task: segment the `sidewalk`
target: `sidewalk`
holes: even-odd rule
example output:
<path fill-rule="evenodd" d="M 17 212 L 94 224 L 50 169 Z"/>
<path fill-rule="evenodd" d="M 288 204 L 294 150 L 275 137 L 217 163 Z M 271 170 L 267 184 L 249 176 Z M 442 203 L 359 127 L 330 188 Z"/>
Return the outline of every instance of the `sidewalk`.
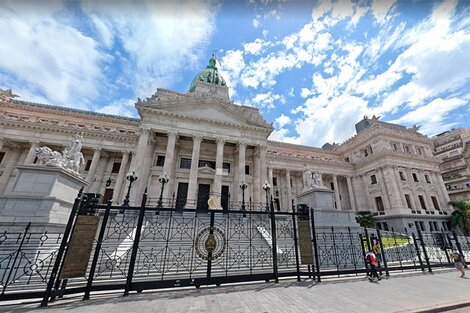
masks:
<path fill-rule="evenodd" d="M 425 274 L 417 273 L 413 275 L 395 276 L 372 284 L 364 276 L 349 280 L 333 280 L 317 283 L 310 281 L 282 281 L 278 284 L 265 283 L 231 286 L 191 288 L 177 291 L 173 290 L 145 291 L 141 294 L 134 293 L 125 298 L 120 295 L 92 295 L 92 300 L 82 301 L 81 297 L 73 297 L 53 303 L 46 310 L 38 308 L 38 304 L 20 304 L 8 306 L 0 306 L 0 312 L 68 312 L 73 313 L 84 312 L 101 313 L 108 312 L 112 313 L 131 312 L 145 313 L 150 312 L 251 312 L 255 313 L 274 312 L 296 313 L 305 312 L 401 312 L 444 312 L 445 307 L 456 312 L 470 312 L 470 271 L 467 272 L 468 279 L 461 279 L 456 271 L 441 271 L 434 274 Z"/>

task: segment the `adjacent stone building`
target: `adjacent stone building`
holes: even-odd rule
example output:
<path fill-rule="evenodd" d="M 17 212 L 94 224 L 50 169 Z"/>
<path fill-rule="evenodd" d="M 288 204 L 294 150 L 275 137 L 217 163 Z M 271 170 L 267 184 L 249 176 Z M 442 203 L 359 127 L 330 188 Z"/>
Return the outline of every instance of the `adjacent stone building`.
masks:
<path fill-rule="evenodd" d="M 470 129 L 466 128 L 460 128 L 447 131 L 430 138 L 433 140 L 434 155 L 443 161 L 440 166 L 441 173 L 451 200 L 457 201 L 462 200 L 470 200 Z"/>
<path fill-rule="evenodd" d="M 16 100 L 10 91 L 3 91 L 0 100 L 0 195 L 4 194 L 15 182 L 16 166 L 36 163 L 34 148 L 45 145 L 60 152 L 76 133 L 83 133 L 85 162 L 80 171 L 88 183 L 87 192 L 103 194 L 103 202 L 113 197 L 113 204 L 121 205 L 128 190 L 126 175 L 129 171 L 136 171 L 138 178 L 131 188 L 130 204 L 139 204 L 144 190 L 148 189 L 149 205 L 156 205 L 161 190 L 160 175 L 166 173 L 169 178 L 163 193 L 164 203 L 186 208 L 207 210 L 207 200 L 211 194 L 218 197 L 223 208 L 239 206 L 244 198 L 247 210 L 265 210 L 266 195 L 273 196 L 275 209 L 279 211 L 290 211 L 296 204 L 296 195 L 302 192 L 304 164 L 319 174 L 323 185 L 334 190 L 336 210 L 373 211 L 378 228 L 402 230 L 416 227 L 430 231 L 447 229 L 446 221 L 451 211 L 447 204 L 449 200 L 439 169 L 440 159 L 433 156 L 431 140 L 419 133 L 417 128 L 409 128 L 382 122 L 377 117 L 365 118 L 355 125 L 358 134 L 341 144 L 325 145 L 323 149 L 271 141 L 267 139 L 274 127 L 267 123 L 256 108 L 236 104 L 229 99 L 228 88 L 218 72 L 213 57 L 208 66 L 195 77 L 187 94 L 161 89 L 145 100 L 138 99 L 136 106 L 140 118 L 121 117 Z M 262 188 L 267 180 L 272 188 L 267 191 Z M 244 184 L 248 187 L 244 191 L 239 186 Z M 0 197 L 0 215 L 3 202 Z"/>

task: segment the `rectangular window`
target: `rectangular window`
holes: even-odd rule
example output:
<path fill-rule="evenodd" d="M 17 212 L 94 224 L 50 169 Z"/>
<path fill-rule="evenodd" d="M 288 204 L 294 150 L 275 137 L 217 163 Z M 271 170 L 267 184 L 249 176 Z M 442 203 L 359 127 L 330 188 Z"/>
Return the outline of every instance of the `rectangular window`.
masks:
<path fill-rule="evenodd" d="M 442 222 L 442 224 L 444 231 L 448 231 L 447 223 L 446 222 Z"/>
<path fill-rule="evenodd" d="M 406 178 L 403 172 L 401 170 L 399 173 L 400 178 L 402 181 L 406 181 Z"/>
<path fill-rule="evenodd" d="M 164 166 L 165 160 L 165 156 L 163 155 L 158 155 L 157 158 L 156 162 L 156 166 Z"/>
<path fill-rule="evenodd" d="M 434 231 L 434 226 L 432 222 L 430 220 L 429 225 L 430 231 Z"/>
<path fill-rule="evenodd" d="M 422 149 L 419 147 L 416 148 L 418 154 L 420 155 L 424 154 L 422 152 Z"/>
<path fill-rule="evenodd" d="M 394 143 L 393 142 L 392 147 L 393 151 L 397 151 L 398 149 L 397 145 Z"/>
<path fill-rule="evenodd" d="M 380 197 L 375 197 L 375 200 L 378 213 L 379 212 L 384 212 L 384 207 L 383 202 L 381 197 L 379 196 Z"/>
<path fill-rule="evenodd" d="M 382 226 L 381 223 L 376 223 L 376 227 L 377 229 L 382 230 Z"/>
<path fill-rule="evenodd" d="M 433 196 L 431 196 L 431 197 L 433 204 L 435 210 L 439 211 L 440 209 L 440 208 L 437 197 Z"/>
<path fill-rule="evenodd" d="M 200 160 L 199 159 L 198 167 L 208 167 L 214 169 L 215 169 L 216 163 L 214 161 Z"/>
<path fill-rule="evenodd" d="M 345 157 L 345 162 L 348 162 L 349 164 L 350 160 L 348 156 L 346 159 Z"/>
<path fill-rule="evenodd" d="M 277 181 L 277 177 L 273 177 L 273 186 L 278 186 Z"/>
<path fill-rule="evenodd" d="M 224 173 L 229 173 L 231 172 L 230 163 L 223 163 L 223 169 Z"/>
<path fill-rule="evenodd" d="M 88 171 L 90 168 L 92 160 L 87 160 L 86 162 L 85 169 L 83 170 Z"/>
<path fill-rule="evenodd" d="M 419 182 L 418 177 L 416 173 L 412 173 L 413 178 L 414 182 Z"/>
<path fill-rule="evenodd" d="M 433 222 L 435 230 L 438 231 L 439 231 L 438 224 L 437 222 Z"/>
<path fill-rule="evenodd" d="M 425 175 L 425 179 L 427 183 L 431 183 L 430 177 L 427 175 Z"/>
<path fill-rule="evenodd" d="M 405 194 L 406 204 L 407 202 L 407 207 L 410 209 L 412 209 L 412 206 L 410 196 L 409 194 Z"/>
<path fill-rule="evenodd" d="M 383 222 L 384 231 L 389 231 L 388 223 L 387 222 Z"/>
<path fill-rule="evenodd" d="M 293 188 L 293 182 L 291 178 L 290 181 L 290 187 Z"/>
<path fill-rule="evenodd" d="M 0 152 L 0 164 L 1 164 L 4 158 L 5 154 L 5 152 Z"/>
<path fill-rule="evenodd" d="M 191 167 L 191 159 L 183 158 L 181 158 L 180 163 L 180 168 L 186 169 L 190 169 Z"/>
<path fill-rule="evenodd" d="M 334 185 L 333 183 L 330 183 L 331 190 L 335 190 Z"/>
<path fill-rule="evenodd" d="M 120 168 L 121 164 L 120 162 L 114 162 L 113 165 L 112 169 L 112 173 L 118 173 Z"/>
<path fill-rule="evenodd" d="M 250 166 L 249 165 L 245 165 L 245 175 L 250 175 Z"/>
<path fill-rule="evenodd" d="M 420 221 L 419 223 L 422 231 L 426 231 L 425 225 L 423 221 Z"/>
<path fill-rule="evenodd" d="M 405 145 L 404 146 L 404 152 L 408 154 L 411 154 L 411 151 L 409 146 Z"/>
<path fill-rule="evenodd" d="M 376 184 L 377 182 L 377 180 L 375 175 L 371 175 L 370 179 L 371 177 L 371 184 Z"/>
<path fill-rule="evenodd" d="M 427 210 L 424 199 L 422 195 L 418 195 L 419 201 L 422 209 Z"/>

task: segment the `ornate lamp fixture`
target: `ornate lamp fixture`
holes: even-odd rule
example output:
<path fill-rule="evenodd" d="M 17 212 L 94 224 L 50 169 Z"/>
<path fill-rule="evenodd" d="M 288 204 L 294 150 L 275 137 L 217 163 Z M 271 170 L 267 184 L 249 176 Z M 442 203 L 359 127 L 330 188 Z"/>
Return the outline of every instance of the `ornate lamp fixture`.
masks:
<path fill-rule="evenodd" d="M 242 200 L 241 209 L 242 211 L 246 211 L 245 198 L 245 190 L 246 190 L 248 186 L 244 180 L 240 185 L 240 187 L 242 191 Z"/>
<path fill-rule="evenodd" d="M 263 186 L 263 190 L 265 190 L 266 196 L 266 212 L 270 211 L 269 210 L 269 192 L 271 188 L 271 186 L 267 180 L 266 181 Z"/>
<path fill-rule="evenodd" d="M 129 201 L 130 193 L 132 186 L 133 182 L 134 182 L 138 179 L 138 175 L 134 172 L 136 171 L 129 171 L 126 176 L 126 177 L 129 182 L 128 190 L 124 201 L 123 206 L 129 206 Z"/>
<path fill-rule="evenodd" d="M 165 184 L 169 182 L 169 178 L 167 177 L 166 173 L 164 173 L 158 177 L 160 178 L 158 179 L 161 184 L 161 191 L 159 199 L 157 204 L 157 208 L 161 208 L 162 206 L 162 198 Z"/>

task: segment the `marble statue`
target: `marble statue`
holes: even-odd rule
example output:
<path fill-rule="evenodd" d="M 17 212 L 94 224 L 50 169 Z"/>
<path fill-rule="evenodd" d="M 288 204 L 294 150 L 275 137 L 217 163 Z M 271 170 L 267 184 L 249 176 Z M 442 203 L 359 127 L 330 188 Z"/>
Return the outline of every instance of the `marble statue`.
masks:
<path fill-rule="evenodd" d="M 85 161 L 81 150 L 83 142 L 83 135 L 76 134 L 74 138 L 70 144 L 63 150 L 62 155 L 59 151 L 54 151 L 48 147 L 44 147 L 46 146 L 36 148 L 35 151 L 37 157 L 43 164 L 51 166 L 55 166 L 60 167 L 77 175 L 79 175 L 79 169 L 81 165 Z"/>
<path fill-rule="evenodd" d="M 312 189 L 314 188 L 323 187 L 321 180 L 321 176 L 320 174 L 316 172 L 312 172 L 310 168 L 305 164 L 304 163 L 303 182 L 303 187 L 304 185 L 303 191 L 307 191 Z"/>

